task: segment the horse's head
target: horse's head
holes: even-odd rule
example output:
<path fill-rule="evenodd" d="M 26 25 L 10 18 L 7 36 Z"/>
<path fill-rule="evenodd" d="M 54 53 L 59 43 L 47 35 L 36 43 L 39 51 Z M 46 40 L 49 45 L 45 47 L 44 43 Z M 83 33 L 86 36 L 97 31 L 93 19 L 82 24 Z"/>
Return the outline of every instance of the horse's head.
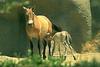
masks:
<path fill-rule="evenodd" d="M 33 24 L 34 16 L 33 18 L 34 12 L 33 14 L 32 8 L 28 8 L 24 7 L 22 8 L 26 10 L 26 15 L 28 16 L 28 20 L 27 24 L 32 25 Z"/>

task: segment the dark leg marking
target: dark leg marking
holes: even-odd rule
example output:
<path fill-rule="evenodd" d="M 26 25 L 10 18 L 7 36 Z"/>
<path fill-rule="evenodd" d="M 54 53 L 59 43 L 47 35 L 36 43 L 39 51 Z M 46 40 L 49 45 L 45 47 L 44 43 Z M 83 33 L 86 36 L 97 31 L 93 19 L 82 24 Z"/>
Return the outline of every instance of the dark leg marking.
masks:
<path fill-rule="evenodd" d="M 49 52 L 49 56 L 51 56 L 51 41 L 48 41 Z"/>
<path fill-rule="evenodd" d="M 33 55 L 33 44 L 31 40 L 30 39 L 30 43 L 31 55 Z"/>
<path fill-rule="evenodd" d="M 47 58 L 46 57 L 45 53 L 46 51 L 45 52 L 47 44 L 47 43 L 45 39 L 43 41 L 44 48 L 43 49 L 43 59 Z"/>
<path fill-rule="evenodd" d="M 38 48 L 40 57 L 41 57 L 41 53 L 40 42 L 40 37 L 38 40 Z"/>

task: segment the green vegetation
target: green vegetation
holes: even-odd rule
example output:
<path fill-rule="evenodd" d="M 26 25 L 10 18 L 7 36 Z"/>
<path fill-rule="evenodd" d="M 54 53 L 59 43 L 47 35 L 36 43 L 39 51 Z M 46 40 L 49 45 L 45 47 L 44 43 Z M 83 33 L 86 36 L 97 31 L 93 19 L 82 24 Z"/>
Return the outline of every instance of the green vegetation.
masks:
<path fill-rule="evenodd" d="M 81 63 L 77 63 L 72 67 L 99 67 L 100 65 L 99 63 L 94 60 L 90 62 L 85 61 L 79 62 Z"/>
<path fill-rule="evenodd" d="M 0 2 L 0 13 L 10 13 L 12 9 L 13 8 L 18 7 L 24 5 L 22 6 L 26 5 L 29 5 L 31 3 L 29 1 L 19 0 L 20 1 L 12 0 L 14 1 L 10 0 L 5 1 L 7 0 L 3 1 L 5 2 Z"/>
<path fill-rule="evenodd" d="M 62 65 L 62 62 L 65 61 L 61 58 L 59 58 L 49 57 L 48 60 L 44 60 L 40 59 L 38 55 L 34 55 L 33 57 L 29 57 L 23 60 L 18 63 L 17 64 L 10 60 L 6 60 L 5 62 L 0 62 L 0 67 L 68 67 L 70 66 L 67 66 L 67 62 L 65 65 Z M 98 67 L 100 66 L 100 64 L 94 60 L 90 62 L 85 61 L 79 62 L 81 63 L 77 63 L 74 65 L 70 67 Z"/>
<path fill-rule="evenodd" d="M 11 60 L 7 60 L 3 62 L 0 62 L 0 67 L 16 67 L 16 64 Z"/>

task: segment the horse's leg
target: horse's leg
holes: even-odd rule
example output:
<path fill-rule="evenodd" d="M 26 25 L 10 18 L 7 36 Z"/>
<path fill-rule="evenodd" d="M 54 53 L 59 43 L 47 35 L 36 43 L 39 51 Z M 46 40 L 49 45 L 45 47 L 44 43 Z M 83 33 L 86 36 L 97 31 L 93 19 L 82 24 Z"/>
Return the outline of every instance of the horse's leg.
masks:
<path fill-rule="evenodd" d="M 43 53 L 43 58 L 44 60 L 46 58 L 45 51 L 46 53 L 45 49 L 46 51 L 47 42 L 44 38 L 43 41 L 43 46 L 44 44 Z"/>
<path fill-rule="evenodd" d="M 40 42 L 40 37 L 38 40 L 38 48 L 40 57 L 42 57 L 41 54 Z"/>
<path fill-rule="evenodd" d="M 30 42 L 30 43 L 31 55 L 33 55 L 33 44 L 31 39 Z"/>
<path fill-rule="evenodd" d="M 49 50 L 49 56 L 51 56 L 51 42 L 52 41 L 48 40 L 48 44 Z"/>

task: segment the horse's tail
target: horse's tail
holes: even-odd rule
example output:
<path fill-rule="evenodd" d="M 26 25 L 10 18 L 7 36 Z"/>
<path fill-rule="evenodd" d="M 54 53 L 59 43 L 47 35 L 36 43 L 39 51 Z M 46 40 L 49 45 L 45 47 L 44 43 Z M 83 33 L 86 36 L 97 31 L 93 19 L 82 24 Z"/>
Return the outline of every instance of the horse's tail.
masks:
<path fill-rule="evenodd" d="M 55 31 L 60 32 L 62 31 L 61 27 L 56 25 L 53 23 L 52 22 L 52 26 Z"/>

